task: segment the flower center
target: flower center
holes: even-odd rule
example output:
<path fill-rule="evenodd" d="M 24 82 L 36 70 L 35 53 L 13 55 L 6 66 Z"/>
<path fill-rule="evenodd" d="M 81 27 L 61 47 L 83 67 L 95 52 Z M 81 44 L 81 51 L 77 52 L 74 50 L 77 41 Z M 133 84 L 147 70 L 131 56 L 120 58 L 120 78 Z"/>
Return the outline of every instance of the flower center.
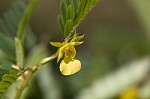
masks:
<path fill-rule="evenodd" d="M 72 52 L 70 48 L 68 50 L 69 55 L 70 54 L 72 54 Z"/>

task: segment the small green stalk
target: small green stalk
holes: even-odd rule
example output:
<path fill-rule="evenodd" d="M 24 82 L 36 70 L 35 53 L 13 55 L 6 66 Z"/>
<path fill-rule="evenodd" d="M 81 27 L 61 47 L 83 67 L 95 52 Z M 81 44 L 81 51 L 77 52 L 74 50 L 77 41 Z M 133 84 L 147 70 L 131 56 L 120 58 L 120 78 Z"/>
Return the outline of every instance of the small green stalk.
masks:
<path fill-rule="evenodd" d="M 21 40 L 16 37 L 15 39 L 16 53 L 16 54 L 17 65 L 19 69 L 20 71 L 22 67 L 23 69 L 24 63 L 24 50 L 22 42 L 20 41 Z"/>
<path fill-rule="evenodd" d="M 17 34 L 18 32 L 17 36 L 22 42 L 24 39 L 25 30 L 30 18 L 31 14 L 36 6 L 38 2 L 38 0 L 31 0 L 31 1 L 28 6 L 27 9 L 26 9 L 24 14 L 19 24 L 18 29 L 18 31 Z"/>

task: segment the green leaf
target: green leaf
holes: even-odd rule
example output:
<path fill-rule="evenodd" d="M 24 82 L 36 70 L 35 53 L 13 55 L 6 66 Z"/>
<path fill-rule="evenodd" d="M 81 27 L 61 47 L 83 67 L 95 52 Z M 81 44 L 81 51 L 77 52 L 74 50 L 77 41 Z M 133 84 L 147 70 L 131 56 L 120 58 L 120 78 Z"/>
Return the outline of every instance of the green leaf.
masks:
<path fill-rule="evenodd" d="M 80 0 L 72 0 L 73 2 L 73 6 L 75 14 L 77 10 L 80 3 Z"/>
<path fill-rule="evenodd" d="M 7 11 L 7 14 L 6 12 L 0 20 L 0 31 L 6 36 L 11 37 L 9 38 L 14 39 L 15 35 L 16 36 L 18 24 L 20 19 L 21 19 L 22 16 L 25 8 L 25 5 L 20 1 L 16 2 L 15 3 L 13 6 L 14 7 L 9 8 L 11 9 Z"/>
<path fill-rule="evenodd" d="M 84 7 L 86 6 L 86 1 L 88 0 L 82 0 L 78 8 L 75 18 L 75 24 L 78 24 L 80 21 L 84 11 Z"/>
<path fill-rule="evenodd" d="M 7 65 L 3 65 L 2 61 L 0 59 L 0 80 L 1 80 L 3 75 L 9 72 L 10 68 L 10 64 L 7 68 Z"/>
<path fill-rule="evenodd" d="M 5 79 L 5 81 L 10 82 L 12 82 L 10 83 L 14 82 L 14 80 L 9 74 L 5 74 L 2 78 L 3 79 Z"/>
<path fill-rule="evenodd" d="M 6 32 L 10 34 L 11 37 L 14 37 L 16 32 L 16 27 L 13 25 L 9 23 L 13 23 L 14 24 L 13 20 L 14 21 L 16 21 L 16 18 L 14 16 L 14 11 L 13 13 L 12 8 L 8 13 L 4 15 L 3 25 L 5 29 L 6 28 L 7 28 L 7 32 L 6 30 L 3 31 L 6 31 L 5 34 Z M 12 16 L 12 17 L 9 16 L 13 15 Z"/>
<path fill-rule="evenodd" d="M 0 59 L 0 79 L 1 81 L 2 75 L 5 75 L 3 74 L 8 73 L 11 69 L 12 62 L 11 64 L 11 62 L 4 59 Z"/>
<path fill-rule="evenodd" d="M 68 5 L 72 5 L 73 7 L 73 0 L 68 0 L 69 4 L 68 2 Z"/>
<path fill-rule="evenodd" d="M 66 37 L 70 34 L 73 29 L 73 21 L 71 19 L 67 21 L 64 31 L 64 36 Z"/>
<path fill-rule="evenodd" d="M 69 19 L 73 20 L 73 10 L 71 5 L 70 4 L 67 8 L 66 17 L 66 21 L 70 20 Z"/>
<path fill-rule="evenodd" d="M 61 0 L 60 5 L 61 10 L 62 18 L 64 22 L 62 23 L 66 23 L 65 19 L 66 21 L 66 17 L 67 5 L 66 0 Z"/>
<path fill-rule="evenodd" d="M 85 5 L 84 10 L 83 16 L 87 14 L 86 13 L 91 9 L 88 9 L 92 7 L 91 6 L 90 4 L 93 4 L 91 2 L 95 0 L 87 0 Z"/>
<path fill-rule="evenodd" d="M 0 44 L 0 49 L 4 52 L 5 56 L 9 57 L 7 58 L 14 61 L 15 53 L 14 54 L 15 50 L 14 44 L 13 40 L 0 33 L 0 41 L 1 39 Z"/>
<path fill-rule="evenodd" d="M 34 9 L 38 3 L 38 0 L 31 0 L 31 1 L 26 8 L 24 14 L 23 12 L 23 16 L 22 16 L 20 21 L 19 22 L 17 33 L 17 37 L 23 42 L 24 42 L 24 37 L 26 32 L 26 28 L 30 19 L 32 13 Z"/>
<path fill-rule="evenodd" d="M 12 62 L 9 61 L 4 59 L 0 59 L 0 69 L 9 70 L 11 69 Z"/>
<path fill-rule="evenodd" d="M 18 77 L 18 72 L 15 71 L 17 70 L 10 70 L 9 73 L 11 77 L 16 78 Z"/>
<path fill-rule="evenodd" d="M 61 15 L 59 17 L 58 22 L 59 20 L 59 24 L 61 28 L 61 30 L 62 30 L 65 37 L 67 36 L 75 30 L 80 23 L 85 17 L 86 15 L 91 9 L 94 5 L 98 3 L 99 0 L 61 0 L 60 6 L 61 10 Z M 73 22 L 69 22 L 70 18 L 72 21 Z M 74 25 L 69 25 L 70 23 Z M 67 27 L 68 26 L 70 27 Z"/>
<path fill-rule="evenodd" d="M 63 31 L 63 30 L 65 26 L 64 20 L 63 20 L 62 16 L 58 16 L 59 25 L 62 31 Z"/>
<path fill-rule="evenodd" d="M 89 8 L 91 8 L 97 4 L 100 0 L 92 0 L 90 2 Z M 90 9 L 89 10 L 90 10 Z"/>
<path fill-rule="evenodd" d="M 18 25 L 19 21 L 21 18 L 25 9 L 25 5 L 20 1 L 16 1 L 18 2 L 15 2 L 11 8 L 1 17 L 3 18 L 0 18 L 0 41 L 1 39 L 0 45 L 0 49 L 3 53 L 4 55 L 0 57 L 0 61 L 1 59 L 5 60 L 4 59 L 8 60 L 12 62 L 15 62 L 15 50 L 14 37 L 16 36 L 17 30 Z"/>
<path fill-rule="evenodd" d="M 21 40 L 16 37 L 15 39 L 16 51 L 17 64 L 21 69 L 24 65 L 24 50 L 22 44 L 22 42 L 20 41 Z"/>
<path fill-rule="evenodd" d="M 12 69 L 8 72 L 10 73 L 8 73 L 3 76 L 1 81 L 0 82 L 0 98 L 5 91 L 6 93 L 6 91 L 10 86 L 10 85 L 14 83 L 19 76 L 18 73 L 19 73 L 18 70 Z"/>

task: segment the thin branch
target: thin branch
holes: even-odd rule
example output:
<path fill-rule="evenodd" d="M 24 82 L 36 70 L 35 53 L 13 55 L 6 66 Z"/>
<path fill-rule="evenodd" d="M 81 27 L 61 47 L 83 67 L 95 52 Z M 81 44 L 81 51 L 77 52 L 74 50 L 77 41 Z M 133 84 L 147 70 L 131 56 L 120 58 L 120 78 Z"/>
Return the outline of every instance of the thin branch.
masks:
<path fill-rule="evenodd" d="M 31 71 L 27 71 L 24 73 L 24 77 L 23 82 L 17 89 L 15 99 L 19 99 L 21 95 L 21 94 L 28 84 L 31 78 L 33 73 Z"/>
<path fill-rule="evenodd" d="M 23 83 L 18 87 L 16 92 L 15 99 L 19 99 L 22 93 L 27 86 L 34 73 L 41 67 L 44 66 L 44 65 L 57 57 L 57 53 L 53 54 L 52 56 L 42 59 L 40 63 L 38 65 L 34 66 L 30 69 L 27 69 L 22 75 L 22 76 L 24 79 L 23 78 Z"/>

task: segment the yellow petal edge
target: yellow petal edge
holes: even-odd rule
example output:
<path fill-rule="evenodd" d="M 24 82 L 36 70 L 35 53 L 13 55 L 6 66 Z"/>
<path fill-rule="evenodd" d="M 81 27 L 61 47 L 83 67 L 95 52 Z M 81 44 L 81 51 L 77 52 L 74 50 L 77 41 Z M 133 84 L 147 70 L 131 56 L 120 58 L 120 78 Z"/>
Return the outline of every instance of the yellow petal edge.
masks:
<path fill-rule="evenodd" d="M 73 59 L 68 62 L 67 63 L 65 59 L 63 59 L 60 64 L 60 70 L 63 75 L 70 75 L 74 74 L 80 70 L 81 68 L 81 62 L 77 59 Z"/>
<path fill-rule="evenodd" d="M 51 45 L 57 47 L 62 47 L 64 45 L 62 43 L 58 42 L 50 42 Z"/>

